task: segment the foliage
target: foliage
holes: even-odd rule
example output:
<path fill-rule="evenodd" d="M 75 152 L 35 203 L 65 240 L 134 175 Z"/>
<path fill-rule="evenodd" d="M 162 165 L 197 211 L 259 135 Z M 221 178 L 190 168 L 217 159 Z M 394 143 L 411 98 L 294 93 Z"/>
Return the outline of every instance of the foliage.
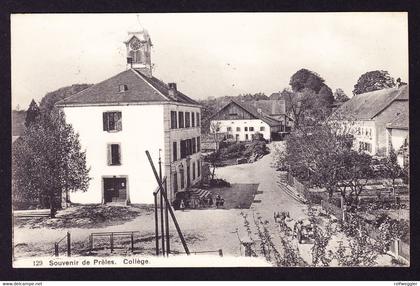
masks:
<path fill-rule="evenodd" d="M 333 95 L 334 96 L 334 100 L 337 102 L 345 102 L 349 100 L 349 98 L 341 88 L 340 88 L 336 89 L 336 90 Z"/>
<path fill-rule="evenodd" d="M 360 76 L 357 82 L 354 86 L 353 94 L 355 95 L 382 89 L 395 87 L 396 85 L 394 79 L 389 75 L 388 71 L 378 70 L 370 71 L 365 73 Z"/>
<path fill-rule="evenodd" d="M 40 110 L 36 102 L 35 102 L 33 98 L 26 113 L 25 126 L 27 128 L 32 124 L 36 122 L 36 121 L 40 115 Z"/>
<path fill-rule="evenodd" d="M 92 86 L 92 84 L 73 84 L 73 85 L 61 88 L 52 92 L 47 93 L 41 100 L 40 104 L 40 108 L 43 113 L 48 113 L 52 111 L 56 102 L 57 102 L 68 97 L 81 91 Z"/>
<path fill-rule="evenodd" d="M 378 228 L 379 232 L 379 236 L 378 240 L 381 244 L 381 248 L 384 253 L 390 248 L 392 241 L 399 239 L 409 241 L 410 229 L 409 223 L 405 220 L 397 221 L 399 220 L 389 218 L 387 215 Z"/>
<path fill-rule="evenodd" d="M 306 88 L 312 90 L 316 93 L 319 93 L 324 84 L 325 80 L 318 75 L 318 74 L 307 69 L 300 69 L 294 74 L 292 76 L 289 83 L 292 88 L 294 92 L 298 92 Z"/>
<path fill-rule="evenodd" d="M 90 179 L 88 175 L 89 170 L 86 166 L 86 155 L 81 149 L 77 134 L 75 134 L 71 125 L 65 123 L 65 119 L 63 114 L 60 110 L 55 110 L 49 114 L 46 114 L 26 129 L 24 134 L 17 143 L 13 145 L 12 156 L 12 182 L 14 189 L 14 198 L 39 200 L 39 204 L 43 207 L 51 207 L 52 215 L 57 207 L 57 203 L 61 198 L 64 192 L 81 190 L 86 192 Z M 48 197 L 48 200 L 42 200 Z"/>
<path fill-rule="evenodd" d="M 209 182 L 209 186 L 212 187 L 229 187 L 232 185 L 227 181 L 223 179 L 219 178 L 217 179 L 211 179 Z"/>
<path fill-rule="evenodd" d="M 302 130 L 296 130 L 290 134 L 286 141 L 286 150 L 285 161 L 291 172 L 298 180 L 309 182 L 309 185 L 326 189 L 331 197 L 334 191 L 339 191 L 345 201 L 353 197 L 357 199 L 369 179 L 373 177 L 373 171 L 371 167 L 371 157 L 365 153 L 352 150 L 353 135 L 337 130 L 335 127 L 328 124 L 324 124 Z"/>

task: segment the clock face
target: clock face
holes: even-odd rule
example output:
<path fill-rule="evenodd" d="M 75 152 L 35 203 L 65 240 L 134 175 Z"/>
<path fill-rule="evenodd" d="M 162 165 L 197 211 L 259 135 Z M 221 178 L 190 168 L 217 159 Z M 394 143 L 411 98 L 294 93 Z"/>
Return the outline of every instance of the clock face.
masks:
<path fill-rule="evenodd" d="M 140 47 L 140 42 L 137 40 L 135 40 L 130 43 L 130 47 L 134 50 L 138 50 Z"/>

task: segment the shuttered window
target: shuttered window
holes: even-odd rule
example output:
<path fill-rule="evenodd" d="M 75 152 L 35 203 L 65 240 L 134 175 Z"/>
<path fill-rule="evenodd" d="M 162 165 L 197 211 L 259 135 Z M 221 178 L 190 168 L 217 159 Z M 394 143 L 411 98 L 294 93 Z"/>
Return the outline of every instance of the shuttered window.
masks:
<path fill-rule="evenodd" d="M 200 113 L 197 112 L 196 115 L 197 126 L 200 126 Z"/>
<path fill-rule="evenodd" d="M 194 127 L 195 127 L 195 114 L 193 111 L 191 114 L 191 126 Z"/>
<path fill-rule="evenodd" d="M 200 147 L 201 149 L 200 144 L 200 137 L 201 136 L 197 137 L 197 152 L 200 152 Z"/>
<path fill-rule="evenodd" d="M 201 164 L 200 160 L 197 160 L 197 176 L 200 177 L 201 173 Z"/>
<path fill-rule="evenodd" d="M 192 138 L 192 154 L 195 154 L 197 149 L 196 148 L 196 138 Z"/>
<path fill-rule="evenodd" d="M 176 129 L 177 127 L 177 112 L 175 111 L 171 111 L 171 129 Z"/>
<path fill-rule="evenodd" d="M 178 179 L 177 172 L 174 172 L 173 177 L 173 186 L 174 192 L 177 192 L 178 190 Z"/>
<path fill-rule="evenodd" d="M 108 165 L 114 166 L 115 165 L 121 165 L 121 154 L 120 145 L 118 144 L 108 144 Z"/>
<path fill-rule="evenodd" d="M 182 112 L 178 112 L 178 118 L 179 118 L 178 122 L 179 128 L 184 128 L 184 113 Z"/>
<path fill-rule="evenodd" d="M 185 128 L 189 128 L 190 126 L 190 112 L 185 112 Z"/>
<path fill-rule="evenodd" d="M 195 163 L 193 161 L 192 168 L 192 172 L 193 174 L 192 175 L 194 181 L 196 177 L 195 167 Z"/>
<path fill-rule="evenodd" d="M 177 142 L 173 142 L 173 161 L 177 161 Z"/>
<path fill-rule="evenodd" d="M 103 131 L 109 131 L 107 132 L 117 131 L 121 131 L 122 129 L 122 113 L 117 111 L 118 112 L 104 112 L 103 115 Z"/>

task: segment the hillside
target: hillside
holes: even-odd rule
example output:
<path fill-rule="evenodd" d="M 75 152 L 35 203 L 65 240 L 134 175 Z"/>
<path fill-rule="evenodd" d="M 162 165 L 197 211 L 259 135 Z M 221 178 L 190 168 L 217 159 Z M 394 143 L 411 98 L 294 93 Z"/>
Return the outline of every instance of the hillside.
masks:
<path fill-rule="evenodd" d="M 12 110 L 12 136 L 20 136 L 23 134 L 25 127 L 24 125 L 26 116 L 26 111 L 22 110 L 18 111 L 14 110 Z"/>

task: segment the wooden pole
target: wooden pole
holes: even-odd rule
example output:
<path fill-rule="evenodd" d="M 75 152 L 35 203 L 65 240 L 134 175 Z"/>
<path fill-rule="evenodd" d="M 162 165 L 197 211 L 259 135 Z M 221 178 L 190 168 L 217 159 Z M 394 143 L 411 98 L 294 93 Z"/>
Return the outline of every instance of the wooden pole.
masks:
<path fill-rule="evenodd" d="M 159 256 L 159 225 L 158 214 L 157 197 L 157 193 L 154 193 L 154 198 L 155 216 L 155 239 L 156 247 L 155 245 L 156 251 L 156 255 Z"/>
<path fill-rule="evenodd" d="M 110 242 L 111 254 L 113 252 L 114 248 L 114 246 L 113 233 L 111 233 L 110 236 Z"/>
<path fill-rule="evenodd" d="M 70 257 L 71 255 L 71 237 L 70 232 L 67 232 L 67 256 Z"/>
<path fill-rule="evenodd" d="M 162 184 L 159 189 L 160 191 L 160 207 L 161 225 L 161 229 L 162 249 L 162 255 L 165 256 L 165 229 L 164 206 L 165 208 L 164 203 L 163 194 L 164 192 Z M 161 183 L 162 181 L 162 174 L 161 161 L 161 157 L 160 155 L 161 149 L 159 149 L 159 162 L 158 160 L 159 168 L 159 179 Z"/>
<path fill-rule="evenodd" d="M 131 236 L 131 249 L 133 253 L 134 251 L 134 234 L 132 231 Z"/>
<path fill-rule="evenodd" d="M 184 249 L 187 255 L 191 254 L 190 253 L 184 237 L 182 233 L 174 213 L 172 208 L 165 193 L 164 194 L 164 198 L 169 207 L 168 208 L 169 212 L 174 223 L 174 224 L 179 236 Z M 161 189 L 163 184 L 160 180 L 152 160 L 149 152 L 146 150 L 145 152 L 151 165 L 154 174 L 159 186 Z"/>
<path fill-rule="evenodd" d="M 59 251 L 58 244 L 59 243 L 55 242 L 54 247 L 54 253 L 57 258 L 59 255 Z"/>
<path fill-rule="evenodd" d="M 170 245 L 169 228 L 169 218 L 168 209 L 170 206 L 166 201 L 165 204 L 165 216 L 166 240 L 166 252 L 167 256 L 169 256 L 170 250 Z M 167 179 L 165 179 L 165 184 L 164 191 L 166 195 L 167 193 Z"/>

